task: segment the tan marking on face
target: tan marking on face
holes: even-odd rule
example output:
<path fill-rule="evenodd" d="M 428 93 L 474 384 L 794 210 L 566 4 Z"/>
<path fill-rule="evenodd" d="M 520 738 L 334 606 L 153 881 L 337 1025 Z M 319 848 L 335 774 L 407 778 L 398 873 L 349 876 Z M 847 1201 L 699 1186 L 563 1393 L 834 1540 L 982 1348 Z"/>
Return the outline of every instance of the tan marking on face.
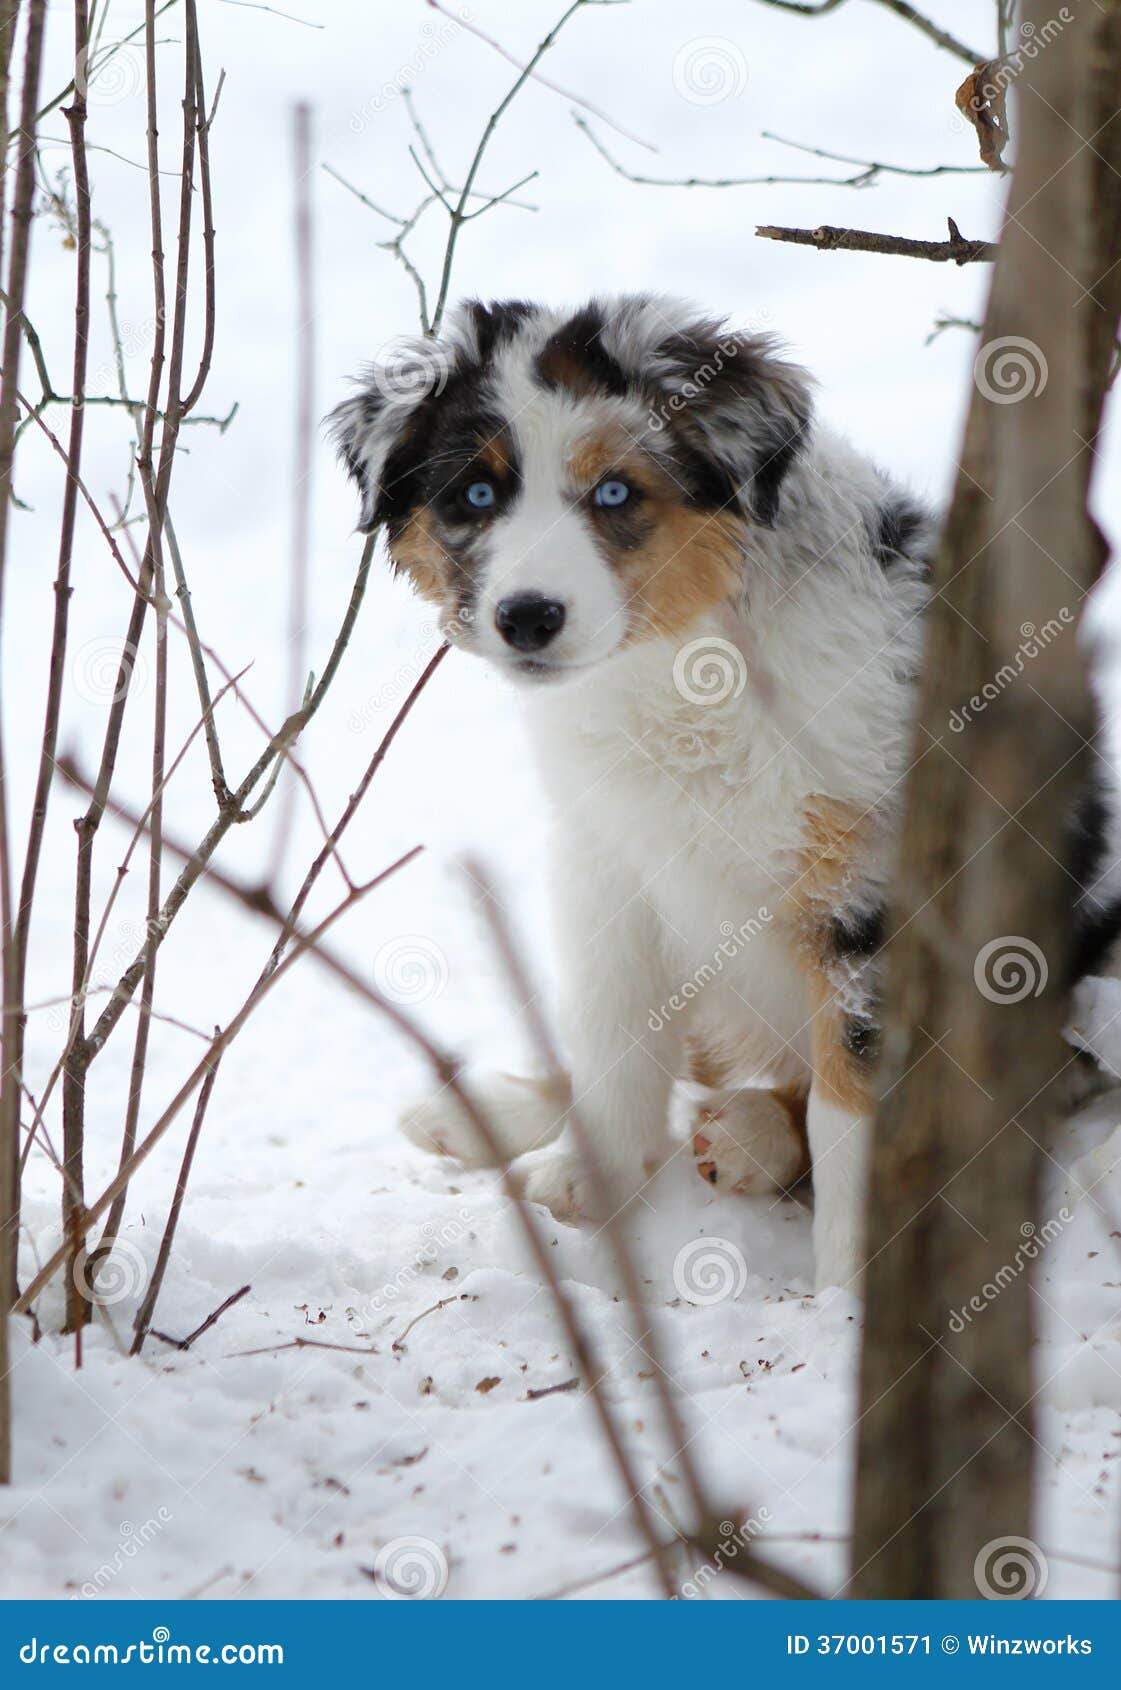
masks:
<path fill-rule="evenodd" d="M 625 588 L 630 626 L 624 644 L 683 633 L 703 612 L 727 600 L 737 591 L 742 568 L 742 523 L 730 513 L 697 511 L 683 502 L 682 490 L 654 459 L 635 447 L 632 437 L 617 425 L 588 432 L 576 445 L 566 466 L 576 496 L 586 495 L 598 482 L 614 474 L 630 483 L 641 502 L 631 520 L 641 524 L 647 535 L 638 545 L 613 542 L 608 521 L 596 526 L 597 544 Z"/>
<path fill-rule="evenodd" d="M 591 488 L 629 457 L 630 443 L 621 430 L 605 430 L 588 435 L 578 443 L 570 457 L 568 465 L 569 473 L 577 487 L 583 491 Z"/>
<path fill-rule="evenodd" d="M 650 539 L 635 549 L 620 548 L 613 559 L 628 594 L 631 627 L 624 644 L 632 644 L 648 637 L 683 635 L 704 611 L 717 607 L 735 594 L 741 578 L 742 554 L 737 521 L 729 516 L 695 511 L 667 499 L 658 507 Z"/>
<path fill-rule="evenodd" d="M 509 477 L 514 470 L 504 437 L 500 434 L 494 434 L 481 441 L 478 447 L 476 456 L 479 466 L 498 479 Z"/>
<path fill-rule="evenodd" d="M 394 564 L 406 573 L 418 595 L 444 608 L 450 599 L 451 573 L 450 559 L 436 535 L 431 514 L 425 507 L 412 514 L 402 531 L 390 544 L 390 551 Z"/>

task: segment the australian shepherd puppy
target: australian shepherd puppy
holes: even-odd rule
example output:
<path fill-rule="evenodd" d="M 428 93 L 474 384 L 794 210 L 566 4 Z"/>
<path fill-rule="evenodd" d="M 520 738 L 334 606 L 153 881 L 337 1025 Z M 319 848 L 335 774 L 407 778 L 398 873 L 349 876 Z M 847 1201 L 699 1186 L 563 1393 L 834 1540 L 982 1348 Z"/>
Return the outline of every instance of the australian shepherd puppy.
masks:
<path fill-rule="evenodd" d="M 551 881 L 569 1073 L 536 1081 L 498 1075 L 468 1079 L 508 1153 L 521 1192 L 563 1218 L 598 1217 L 633 1198 L 675 1148 L 670 1107 L 673 1088 L 701 1178 L 720 1189 L 755 1194 L 788 1187 L 813 1163 L 816 1282 L 854 1286 L 861 1268 L 861 1228 L 877 1037 L 878 961 L 905 772 L 934 524 L 928 511 L 813 417 L 812 381 L 764 335 L 735 332 L 673 299 L 635 295 L 562 312 L 520 302 L 464 305 L 441 340 L 419 342 L 366 373 L 331 423 L 361 497 L 361 528 L 384 527 L 393 563 L 440 612 L 449 636 L 517 682 L 539 770 L 556 812 Z M 403 1125 L 413 1141 L 477 1164 L 487 1158 L 447 1092 L 412 1108 Z M 592 1178 L 565 1122 L 574 1101 L 597 1150 L 601 1179 Z M 1096 809 L 1079 854 L 1085 886 L 1097 879 L 1101 826 Z"/>

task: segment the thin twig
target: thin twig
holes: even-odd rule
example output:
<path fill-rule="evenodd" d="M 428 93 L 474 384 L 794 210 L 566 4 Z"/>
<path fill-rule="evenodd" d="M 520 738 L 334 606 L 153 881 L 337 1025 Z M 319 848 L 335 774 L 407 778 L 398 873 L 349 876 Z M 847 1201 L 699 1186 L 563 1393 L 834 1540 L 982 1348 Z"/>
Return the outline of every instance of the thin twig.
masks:
<path fill-rule="evenodd" d="M 197 1339 L 213 1327 L 225 1312 L 251 1292 L 251 1284 L 246 1284 L 229 1296 L 197 1327 L 185 1338 L 177 1339 L 152 1328 L 151 1335 L 179 1351 L 188 1351 Z"/>
<path fill-rule="evenodd" d="M 107 899 L 90 949 L 81 996 L 83 1001 L 94 995 L 91 989 L 92 971 L 112 910 L 129 869 L 130 860 L 143 835 L 142 825 L 134 831 L 123 859 L 117 870 L 114 884 Z M 76 1023 L 72 1018 L 63 1049 L 53 1068 L 39 1101 L 34 1107 L 34 1116 L 27 1133 L 20 1168 L 25 1165 L 38 1133 L 46 1131 L 43 1125 L 44 1113 L 68 1058 L 75 1032 Z M 174 776 L 203 725 L 201 721 L 195 724 L 165 776 L 165 786 Z M 231 676 L 216 696 L 212 708 L 216 708 L 227 692 L 236 686 L 240 676 Z M 64 757 L 57 766 L 62 773 L 68 764 Z M 65 999 L 73 1013 L 74 999 L 72 994 Z M 149 817 L 147 809 L 141 819 L 144 825 Z M 117 987 L 103 989 L 116 993 Z"/>
<path fill-rule="evenodd" d="M 443 645 L 434 655 L 403 702 L 374 753 L 359 784 L 310 867 L 284 921 L 283 927 L 256 982 L 262 989 L 281 962 L 288 943 L 297 926 L 307 900 L 328 860 L 337 854 L 338 844 L 363 800 L 392 743 L 449 648 Z M 160 1291 L 194 1155 L 217 1079 L 220 1062 L 216 1060 L 202 1087 L 180 1169 L 175 1196 L 145 1300 L 135 1319 L 133 1353 L 140 1349 Z M 406 866 L 420 852 L 417 846 L 384 871 L 382 878 Z M 353 883 L 347 878 L 348 889 L 353 890 Z"/>
<path fill-rule="evenodd" d="M 265 3 L 264 0 L 223 0 L 223 3 L 266 12 L 282 19 L 311 28 L 321 30 L 326 28 L 325 24 L 302 18 Z"/>
<path fill-rule="evenodd" d="M 150 845 L 145 957 L 120 1159 L 123 1166 L 135 1145 L 147 1059 L 158 950 L 155 936 L 162 899 L 162 828 L 167 701 L 167 600 L 165 591 L 162 535 L 183 400 L 181 388 L 185 347 L 193 186 L 200 81 L 196 0 L 185 0 L 185 29 L 182 166 L 175 289 L 166 402 L 167 420 L 161 439 L 158 468 L 153 468 L 152 456 L 156 409 L 162 366 L 162 337 L 154 348 L 147 404 L 137 465 L 148 517 L 148 540 L 139 580 L 151 580 L 156 622 L 156 674 L 154 696 L 151 804 L 147 824 Z M 158 203 L 152 208 L 154 311 L 160 325 L 165 315 L 164 276 Z M 110 1253 L 123 1220 L 128 1188 L 126 1183 L 112 1206 L 97 1254 Z M 151 189 L 157 202 L 154 73 L 149 85 Z M 90 1058 L 83 1039 L 73 1058 L 85 1073 Z M 102 788 L 102 810 L 108 799 L 109 781 Z M 138 601 L 136 611 L 141 619 L 146 606 Z M 89 815 L 97 810 L 97 793 Z"/>
<path fill-rule="evenodd" d="M 463 187 L 452 211 L 435 305 L 431 314 L 431 333 L 438 335 L 447 303 L 458 235 L 467 219 L 465 215 L 477 175 L 490 142 L 503 116 L 526 83 L 535 75 L 538 65 L 552 47 L 569 20 L 586 5 L 610 4 L 610 0 L 574 0 L 539 44 L 529 60 L 488 119 L 469 165 Z"/>
<path fill-rule="evenodd" d="M 87 104 L 84 84 L 79 84 L 65 114 L 70 132 L 75 193 L 77 266 L 75 289 L 72 391 L 75 401 L 71 411 L 62 506 L 52 634 L 44 724 L 20 893 L 20 907 L 16 927 L 17 964 L 17 1001 L 22 1004 L 25 985 L 30 929 L 58 741 L 68 637 L 71 578 L 85 416 L 84 403 L 89 340 L 91 239 L 90 188 L 85 143 Z M 69 1225 L 73 1206 L 81 1203 L 82 1183 L 81 1144 L 72 1137 L 63 1150 L 66 1179 L 63 1186 L 64 1224 Z M 84 0 L 76 0 L 74 11 L 74 47 L 77 64 L 85 61 L 89 44 L 88 9 Z M 13 1049 L 4 1053 L 22 1075 L 24 1030 L 22 1019 Z M 76 1357 L 80 1363 L 80 1336 L 75 1325 Z"/>
<path fill-rule="evenodd" d="M 573 93 L 535 71 L 532 78 L 541 85 L 586 110 L 626 139 L 652 152 L 658 152 L 657 146 L 625 128 L 603 110 L 582 96 Z M 473 22 L 467 12 L 453 13 L 438 0 L 425 0 L 428 5 L 486 44 L 508 62 L 520 70 L 525 68 L 522 62 L 496 39 Z"/>
<path fill-rule="evenodd" d="M 301 101 L 293 106 L 291 142 L 293 243 L 296 317 L 294 337 L 297 345 L 294 443 L 289 548 L 286 708 L 290 713 L 299 707 L 307 679 L 306 657 L 313 453 L 313 418 L 316 350 L 312 205 L 312 117 L 310 105 Z M 283 783 L 275 817 L 268 880 L 278 883 L 292 829 L 293 788 L 290 780 Z"/>
<path fill-rule="evenodd" d="M 613 155 L 587 122 L 574 112 L 572 121 L 616 174 L 634 184 L 660 187 L 724 189 L 766 185 L 806 185 L 863 188 L 873 185 L 881 174 L 915 177 L 931 177 L 947 174 L 987 174 L 983 166 L 938 165 L 926 167 L 906 167 L 879 161 L 858 159 L 785 139 L 764 130 L 763 138 L 825 159 L 860 167 L 855 175 L 847 177 L 773 174 L 751 176 L 703 177 L 694 176 L 681 178 L 644 174 L 632 171 Z"/>
<path fill-rule="evenodd" d="M 730 1516 L 713 1506 L 693 1459 L 691 1443 L 684 1426 L 652 1323 L 644 1313 L 641 1282 L 628 1241 L 619 1222 L 621 1210 L 613 1207 L 603 1227 L 618 1265 L 637 1343 L 649 1363 L 662 1416 L 671 1445 L 671 1459 L 678 1463 L 695 1516 L 689 1533 L 679 1532 L 679 1541 L 706 1554 L 721 1540 L 719 1524 Z M 561 1072 L 560 1060 L 526 967 L 504 911 L 480 865 L 469 861 L 466 870 L 482 896 L 482 911 L 491 931 L 500 962 L 522 1013 L 528 1032 L 547 1073 Z M 738 1575 L 780 1596 L 814 1599 L 816 1593 L 776 1568 L 757 1561 L 748 1551 Z M 574 1103 L 566 1114 L 566 1126 L 595 1183 L 613 1201 L 615 1194 L 605 1175 L 578 1106 Z M 664 1575 L 668 1577 L 668 1548 L 658 1546 Z"/>
<path fill-rule="evenodd" d="M 465 1295 L 461 1293 L 442 1299 L 419 1313 L 411 1319 L 399 1336 L 392 1341 L 391 1349 L 395 1353 L 403 1353 L 407 1347 L 405 1341 L 418 1324 L 434 1313 L 463 1300 Z"/>
<path fill-rule="evenodd" d="M 986 57 L 958 39 L 919 11 L 906 0 L 875 0 L 881 5 L 912 25 L 936 45 L 972 65 L 976 65 Z M 763 4 L 778 10 L 809 17 L 822 16 L 834 11 L 844 4 L 846 0 L 758 0 Z"/>
<path fill-rule="evenodd" d="M 0 627 L 3 621 L 22 330 L 20 319 L 24 308 L 34 205 L 36 120 L 43 54 L 45 0 L 30 0 L 27 12 L 17 162 L 11 212 L 11 238 L 6 293 L 8 308 L 4 326 L 0 396 Z M 0 1076 L 0 1485 L 11 1481 L 11 1429 L 7 1315 L 17 1289 L 17 1256 L 19 1225 L 18 1146 L 22 1077 L 15 1063 L 5 1059 Z M 0 1027 L 4 1055 L 15 1048 L 20 1017 L 8 808 L 8 776 L 3 731 L 0 723 L 0 983 L 3 997 Z M 6 61 L 10 55 L 16 22 L 15 7 L 4 9 L 0 41 Z M 5 130 L 7 66 L 4 62 Z M 0 191 L 0 224 L 5 207 Z M 2 173 L 6 190 L 7 168 Z"/>
<path fill-rule="evenodd" d="M 257 983 L 147 1134 L 139 1141 L 128 1165 L 120 1171 L 81 1218 L 81 1231 L 88 1231 L 159 1142 L 191 1096 L 261 1002 L 305 952 L 394 1026 L 428 1062 L 439 1081 L 449 1089 L 497 1163 L 504 1166 L 503 1147 L 493 1128 L 461 1081 L 458 1063 L 433 1042 L 405 1009 L 385 996 L 322 943 L 325 936 L 383 877 L 354 888 L 313 930 L 291 933 L 268 888 L 244 888 L 212 869 L 211 880 L 249 910 L 277 923 L 290 942 L 288 953 L 270 975 Z M 507 1171 L 502 1178 L 536 1264 L 552 1294 L 579 1368 L 589 1382 L 592 1398 L 640 1534 L 655 1555 L 660 1582 L 667 1599 L 675 1593 L 670 1565 L 658 1538 L 654 1519 L 612 1410 L 601 1387 L 604 1375 L 591 1334 L 585 1330 L 558 1276 L 549 1248 L 538 1231 L 531 1207 L 521 1201 Z M 50 1257 L 19 1298 L 15 1312 L 28 1308 L 67 1258 L 70 1244 L 65 1244 Z M 67 776 L 88 789 L 88 781 L 71 768 Z M 118 805 L 117 814 L 135 826 L 138 820 Z M 187 855 L 168 837 L 166 848 Z"/>

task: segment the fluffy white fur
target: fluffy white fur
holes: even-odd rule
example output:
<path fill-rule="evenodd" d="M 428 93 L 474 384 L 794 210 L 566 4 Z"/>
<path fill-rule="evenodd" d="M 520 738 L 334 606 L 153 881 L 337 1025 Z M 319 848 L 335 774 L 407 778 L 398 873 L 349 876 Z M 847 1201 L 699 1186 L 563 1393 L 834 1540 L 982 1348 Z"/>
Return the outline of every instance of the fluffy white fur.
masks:
<path fill-rule="evenodd" d="M 869 820 L 852 896 L 855 903 L 874 904 L 886 886 L 909 732 L 925 585 L 913 558 L 886 568 L 875 549 L 876 516 L 892 489 L 873 465 L 824 428 L 811 429 L 784 480 L 774 525 L 747 522 L 741 590 L 675 637 L 629 641 L 627 597 L 573 498 L 564 466 L 590 424 L 619 419 L 653 456 L 663 448 L 665 428 L 641 398 L 546 391 L 532 377 L 532 358 L 563 318 L 545 313 L 495 356 L 485 392 L 509 428 L 521 461 L 522 493 L 487 536 L 470 625 L 456 640 L 516 676 L 520 668 L 494 625 L 495 604 L 511 592 L 533 591 L 564 601 L 568 619 L 543 658 L 548 672 L 520 685 L 528 727 L 554 812 L 552 896 L 564 991 L 559 1010 L 574 1097 L 607 1179 L 595 1181 L 573 1142 L 564 1094 L 501 1076 L 470 1078 L 475 1097 L 495 1122 L 524 1195 L 562 1217 L 595 1216 L 629 1201 L 671 1153 L 670 1090 L 684 1071 L 686 1034 L 732 1055 L 742 1083 L 809 1084 L 808 1129 L 813 1162 L 817 1282 L 855 1287 L 861 1269 L 861 1210 L 869 1122 L 841 1111 L 810 1072 L 811 1012 L 788 934 L 773 915 L 800 875 L 807 803 L 824 794 Z M 708 1096 L 694 1084 L 688 1094 L 693 1126 L 707 1121 L 723 1182 L 748 1191 L 787 1182 L 800 1155 L 766 1095 L 728 1088 Z M 695 426 L 706 450 L 737 468 L 756 438 L 810 399 L 802 373 L 776 359 L 766 412 L 695 404 Z M 683 391 L 681 363 L 658 353 L 659 338 L 684 319 L 673 302 L 624 302 L 611 312 L 603 340 L 610 354 L 673 394 Z M 401 420 L 396 411 L 361 415 L 357 400 L 337 425 L 350 459 L 364 466 L 368 517 Z M 446 1092 L 414 1105 L 402 1125 L 416 1143 L 475 1162 L 484 1159 L 468 1124 Z M 471 323 L 462 317 L 453 331 L 454 356 L 471 354 Z M 724 698 L 713 692 L 708 658 L 729 668 Z M 860 1011 L 863 988 L 856 973 L 836 987 Z M 749 471 L 736 474 L 750 499 Z"/>

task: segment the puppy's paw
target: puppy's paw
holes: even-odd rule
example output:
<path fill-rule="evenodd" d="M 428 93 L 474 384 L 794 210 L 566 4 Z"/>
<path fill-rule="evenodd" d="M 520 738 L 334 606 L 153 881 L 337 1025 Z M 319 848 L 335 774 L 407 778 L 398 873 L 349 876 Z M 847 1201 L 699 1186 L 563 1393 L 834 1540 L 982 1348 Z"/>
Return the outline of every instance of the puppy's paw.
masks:
<path fill-rule="evenodd" d="M 562 1075 L 536 1079 L 497 1073 L 463 1075 L 463 1087 L 489 1126 L 501 1155 L 496 1156 L 449 1087 L 409 1104 L 399 1118 L 399 1128 L 410 1141 L 430 1153 L 453 1157 L 469 1168 L 500 1165 L 548 1143 L 559 1133 L 569 1102 L 569 1084 Z"/>
<path fill-rule="evenodd" d="M 699 1177 L 718 1190 L 743 1195 L 763 1195 L 788 1188 L 804 1171 L 806 1163 L 805 1141 L 799 1127 L 798 1104 L 784 1095 L 764 1090 L 745 1089 L 737 1092 L 721 1104 L 717 1098 L 696 1103 L 692 1123 L 692 1146 Z"/>
<path fill-rule="evenodd" d="M 530 1152 L 518 1158 L 508 1172 L 519 1195 L 529 1202 L 541 1204 L 559 1220 L 602 1219 L 613 1211 L 612 1194 L 605 1181 L 597 1181 L 577 1149 L 558 1145 Z"/>

